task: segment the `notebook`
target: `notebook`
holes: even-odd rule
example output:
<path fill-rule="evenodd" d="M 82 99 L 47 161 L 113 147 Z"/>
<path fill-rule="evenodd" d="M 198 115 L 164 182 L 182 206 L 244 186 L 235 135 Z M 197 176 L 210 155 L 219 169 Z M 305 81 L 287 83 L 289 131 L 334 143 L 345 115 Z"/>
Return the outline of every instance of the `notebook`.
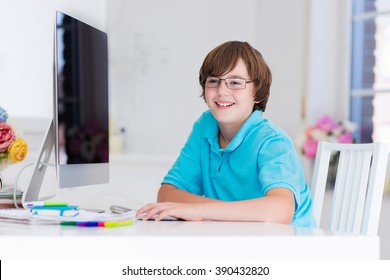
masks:
<path fill-rule="evenodd" d="M 24 209 L 14 208 L 12 209 L 0 209 L 0 221 L 5 222 L 19 223 L 36 224 L 59 224 L 65 221 L 83 222 L 96 221 L 118 221 L 131 219 L 135 218 L 136 211 L 132 211 L 121 214 L 102 213 L 90 212 L 84 210 L 80 210 L 78 215 L 73 217 L 45 215 L 35 215 L 31 213 L 29 209 Z"/>

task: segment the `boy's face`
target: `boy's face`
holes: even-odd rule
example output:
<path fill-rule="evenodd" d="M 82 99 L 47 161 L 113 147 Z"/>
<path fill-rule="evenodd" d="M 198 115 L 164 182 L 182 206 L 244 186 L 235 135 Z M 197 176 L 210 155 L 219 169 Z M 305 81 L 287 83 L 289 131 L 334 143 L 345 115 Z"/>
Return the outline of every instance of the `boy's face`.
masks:
<path fill-rule="evenodd" d="M 220 126 L 230 127 L 234 129 L 238 130 L 241 126 L 251 114 L 253 112 L 254 100 L 254 83 L 247 83 L 245 89 L 237 90 L 231 89 L 227 87 L 225 81 L 221 80 L 219 86 L 215 88 L 205 87 L 205 97 L 207 105 Z M 243 60 L 239 59 L 234 69 L 220 77 L 216 77 L 221 79 L 232 78 L 240 78 L 249 81 L 251 80 L 247 72 L 246 66 Z"/>

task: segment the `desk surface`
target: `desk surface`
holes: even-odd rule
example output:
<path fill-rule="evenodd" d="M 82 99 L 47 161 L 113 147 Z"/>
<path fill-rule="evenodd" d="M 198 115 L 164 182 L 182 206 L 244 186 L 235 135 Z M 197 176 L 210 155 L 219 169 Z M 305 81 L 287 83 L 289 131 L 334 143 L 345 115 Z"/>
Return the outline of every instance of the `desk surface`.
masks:
<path fill-rule="evenodd" d="M 20 252 L 35 252 L 33 258 L 40 259 L 47 258 L 47 248 L 52 248 L 61 253 L 50 257 L 62 259 L 107 259 L 107 253 L 110 259 L 379 259 L 379 236 L 371 236 L 353 235 L 331 232 L 319 229 L 311 229 L 271 223 L 223 222 L 184 222 L 176 221 L 156 222 L 150 221 L 144 222 L 136 220 L 135 225 L 112 228 L 63 226 L 53 225 L 31 225 L 0 222 L 1 258 L 15 259 L 26 258 Z"/>

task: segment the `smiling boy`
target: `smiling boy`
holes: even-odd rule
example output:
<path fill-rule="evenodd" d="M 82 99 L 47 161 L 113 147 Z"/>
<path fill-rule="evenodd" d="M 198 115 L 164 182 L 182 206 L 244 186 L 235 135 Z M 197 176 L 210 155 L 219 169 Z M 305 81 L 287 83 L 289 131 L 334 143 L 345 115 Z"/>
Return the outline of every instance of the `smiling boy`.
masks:
<path fill-rule="evenodd" d="M 316 225 L 312 215 L 312 204 L 309 188 L 305 181 L 302 166 L 291 139 L 280 129 L 262 116 L 269 98 L 272 75 L 261 54 L 247 42 L 229 41 L 215 48 L 206 57 L 199 71 L 199 80 L 202 87 L 202 95 L 209 109 L 195 123 L 192 131 L 178 158 L 163 180 L 158 195 L 158 203 L 151 203 L 138 210 L 137 214 L 145 214 L 144 221 L 156 215 L 156 220 L 160 220 L 167 216 L 172 216 L 186 220 L 255 221 L 280 223 L 311 227 Z"/>

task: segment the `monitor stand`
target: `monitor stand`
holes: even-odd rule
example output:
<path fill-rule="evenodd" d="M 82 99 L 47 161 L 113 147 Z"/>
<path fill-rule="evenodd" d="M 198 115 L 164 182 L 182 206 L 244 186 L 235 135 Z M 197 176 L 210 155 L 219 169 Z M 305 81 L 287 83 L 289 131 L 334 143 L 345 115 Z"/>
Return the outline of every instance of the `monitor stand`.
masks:
<path fill-rule="evenodd" d="M 55 140 L 54 121 L 52 120 L 46 133 L 44 142 L 40 150 L 38 158 L 34 165 L 34 169 L 31 180 L 27 188 L 23 191 L 22 202 L 23 206 L 27 202 L 42 200 L 46 200 L 54 196 L 54 195 L 49 196 L 41 198 L 39 196 L 42 184 L 47 167 L 50 166 L 55 167 L 55 164 L 49 163 L 50 157 L 52 152 L 55 145 Z"/>

